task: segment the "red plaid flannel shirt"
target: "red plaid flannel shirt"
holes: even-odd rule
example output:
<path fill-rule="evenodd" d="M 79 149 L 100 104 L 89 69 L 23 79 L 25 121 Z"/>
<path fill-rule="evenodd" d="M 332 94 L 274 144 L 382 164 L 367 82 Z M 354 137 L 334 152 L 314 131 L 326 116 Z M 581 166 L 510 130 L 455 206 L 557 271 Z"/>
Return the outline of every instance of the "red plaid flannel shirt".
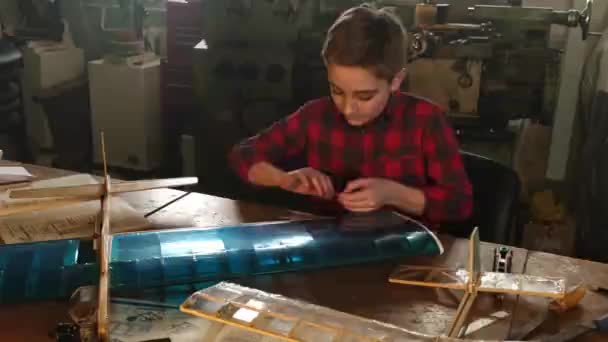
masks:
<path fill-rule="evenodd" d="M 359 127 L 349 125 L 328 97 L 310 101 L 294 113 L 256 135 L 245 140 L 233 148 L 230 157 L 232 165 L 243 180 L 248 181 L 248 171 L 254 163 L 265 161 L 276 165 L 286 159 L 305 155 L 309 167 L 335 175 L 348 175 L 349 179 L 361 177 L 379 177 L 391 179 L 423 191 L 426 197 L 426 205 L 422 219 L 431 223 L 462 220 L 468 218 L 472 210 L 472 190 L 459 153 L 459 148 L 452 129 L 446 121 L 440 108 L 424 100 L 402 93 L 395 93 L 391 97 L 383 113 L 371 122 Z"/>

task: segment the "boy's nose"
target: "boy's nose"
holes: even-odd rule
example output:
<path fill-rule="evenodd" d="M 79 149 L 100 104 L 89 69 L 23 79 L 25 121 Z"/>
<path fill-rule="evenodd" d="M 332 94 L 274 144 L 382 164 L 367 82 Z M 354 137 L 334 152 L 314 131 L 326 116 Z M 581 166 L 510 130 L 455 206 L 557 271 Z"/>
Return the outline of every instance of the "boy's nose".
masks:
<path fill-rule="evenodd" d="M 350 100 L 346 100 L 345 103 L 344 109 L 344 113 L 345 115 L 349 115 L 355 113 L 356 113 L 356 105 L 354 101 Z"/>

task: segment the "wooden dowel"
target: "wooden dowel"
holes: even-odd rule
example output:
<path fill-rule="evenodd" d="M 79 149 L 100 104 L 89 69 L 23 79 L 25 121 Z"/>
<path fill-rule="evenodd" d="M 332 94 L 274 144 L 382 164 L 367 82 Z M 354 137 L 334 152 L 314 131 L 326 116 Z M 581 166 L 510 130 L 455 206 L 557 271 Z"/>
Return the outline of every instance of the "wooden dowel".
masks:
<path fill-rule="evenodd" d="M 32 189 L 25 189 L 13 190 L 9 192 L 9 197 L 15 199 L 29 199 L 59 197 L 73 197 L 98 198 L 104 195 L 105 191 L 103 184 L 86 185 L 62 187 L 55 187 Z M 198 182 L 198 177 L 184 177 L 180 178 L 159 179 L 151 180 L 145 180 L 118 182 L 113 184 L 110 190 L 110 194 L 116 194 L 162 188 L 176 187 L 197 184 Z"/>
<path fill-rule="evenodd" d="M 462 330 L 462 328 L 468 317 L 469 312 L 472 306 L 475 301 L 477 295 L 477 291 L 469 294 L 468 291 L 463 298 L 463 300 L 460 305 L 453 323 L 450 328 L 449 337 L 454 338 L 459 338 Z"/>
<path fill-rule="evenodd" d="M 11 203 L 5 203 L 4 206 L 0 206 L 0 217 L 24 213 L 30 213 L 38 211 L 42 211 L 50 209 L 76 204 L 82 203 L 88 200 L 93 200 L 97 199 L 93 197 L 89 198 L 82 197 L 84 198 L 74 198 L 48 199 L 41 199 L 41 200 L 29 203 L 25 202 Z"/>
<path fill-rule="evenodd" d="M 104 171 L 103 197 L 101 199 L 101 225 L 98 236 L 99 246 L 98 252 L 99 272 L 98 299 L 97 322 L 97 332 L 98 340 L 102 342 L 109 341 L 108 323 L 109 317 L 109 312 L 108 308 L 109 304 L 109 256 L 111 249 L 110 224 L 110 203 L 111 197 L 110 192 L 111 188 L 110 178 L 107 172 L 107 162 L 106 158 L 104 136 L 102 131 L 101 140 Z"/>

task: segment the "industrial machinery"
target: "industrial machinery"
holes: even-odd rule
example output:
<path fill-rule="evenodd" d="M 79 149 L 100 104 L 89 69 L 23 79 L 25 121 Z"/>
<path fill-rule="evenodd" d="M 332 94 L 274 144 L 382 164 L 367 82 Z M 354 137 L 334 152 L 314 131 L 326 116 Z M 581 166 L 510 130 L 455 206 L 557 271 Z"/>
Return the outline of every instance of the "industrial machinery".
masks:
<path fill-rule="evenodd" d="M 409 58 L 407 79 L 403 86 L 404 90 L 430 99 L 444 107 L 459 136 L 471 135 L 478 139 L 492 138 L 506 131 L 508 121 L 514 118 L 534 118 L 550 123 L 558 89 L 561 51 L 550 46 L 551 26 L 582 27 L 582 39 L 587 39 L 592 4 L 589 0 L 585 9 L 558 10 L 523 6 L 521 1 L 508 0 L 455 0 L 428 1 L 404 0 L 375 0 L 370 2 L 382 7 L 391 7 L 408 31 Z M 252 135 L 295 110 L 307 100 L 328 94 L 325 70 L 320 53 L 326 31 L 341 11 L 364 2 L 353 0 L 284 0 L 262 1 L 240 0 L 209 0 L 202 3 L 204 40 L 195 49 L 195 91 L 200 110 L 197 139 L 198 168 L 203 190 L 230 196 L 232 190 L 216 180 L 229 174 L 225 157 L 229 148 L 240 139 Z"/>
<path fill-rule="evenodd" d="M 585 40 L 589 33 L 589 24 L 592 8 L 592 0 L 587 1 L 585 10 L 557 10 L 539 7 L 522 7 L 522 1 L 508 1 L 506 5 L 496 5 L 497 1 L 484 1 L 491 4 L 475 4 L 471 1 L 443 1 L 441 5 L 427 2 L 415 4 L 412 8 L 398 5 L 405 2 L 386 0 L 378 3 L 394 6 L 409 30 L 409 42 L 410 54 L 408 91 L 431 99 L 443 106 L 457 128 L 468 129 L 480 133 L 484 130 L 500 131 L 504 129 L 508 121 L 515 118 L 533 118 L 547 123 L 551 122 L 557 95 L 561 57 L 562 52 L 550 45 L 552 25 L 581 28 L 581 39 Z"/>

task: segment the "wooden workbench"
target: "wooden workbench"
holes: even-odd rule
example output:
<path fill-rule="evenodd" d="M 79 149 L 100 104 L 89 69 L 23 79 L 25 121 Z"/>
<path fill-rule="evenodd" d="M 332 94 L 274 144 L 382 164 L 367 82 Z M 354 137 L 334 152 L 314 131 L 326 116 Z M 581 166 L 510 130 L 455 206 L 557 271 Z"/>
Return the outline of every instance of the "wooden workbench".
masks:
<path fill-rule="evenodd" d="M 304 300 L 361 316 L 386 322 L 424 333 L 441 334 L 446 331 L 458 304 L 452 293 L 447 291 L 391 284 L 386 280 L 389 274 L 399 262 L 391 262 L 258 277 L 234 281 L 243 285 Z M 156 228 L 226 225 L 289 218 L 293 213 L 288 210 L 235 201 L 197 193 L 191 193 L 161 210 L 156 209 L 186 194 L 182 190 L 160 189 L 120 195 L 137 210 L 145 214 L 153 213 L 148 218 Z M 53 302 L 30 303 L 0 306 L 0 341 L 50 341 L 48 334 L 60 321 L 67 321 L 67 303 L 63 301 Z M 608 288 L 608 265 L 515 248 L 513 272 L 547 276 L 564 276 L 571 285 L 581 283 Z M 471 315 L 472 320 L 500 311 L 509 312 L 509 317 L 480 330 L 470 337 L 492 339 L 507 339 L 510 333 L 523 328 L 546 310 L 546 301 L 542 299 L 509 296 L 500 304 L 491 296 L 480 296 Z M 446 251 L 442 256 L 434 258 L 419 258 L 401 261 L 406 263 L 441 264 L 453 266 L 464 266 L 467 252 L 467 241 L 441 236 Z M 557 328 L 574 324 L 582 319 L 590 319 L 608 310 L 608 298 L 591 292 L 583 301 L 579 309 L 565 315 Z M 41 167 L 28 166 L 29 171 L 42 179 L 63 176 L 71 172 Z M 493 244 L 482 243 L 483 269 L 491 269 Z M 586 334 L 580 341 L 608 341 L 608 335 Z"/>

